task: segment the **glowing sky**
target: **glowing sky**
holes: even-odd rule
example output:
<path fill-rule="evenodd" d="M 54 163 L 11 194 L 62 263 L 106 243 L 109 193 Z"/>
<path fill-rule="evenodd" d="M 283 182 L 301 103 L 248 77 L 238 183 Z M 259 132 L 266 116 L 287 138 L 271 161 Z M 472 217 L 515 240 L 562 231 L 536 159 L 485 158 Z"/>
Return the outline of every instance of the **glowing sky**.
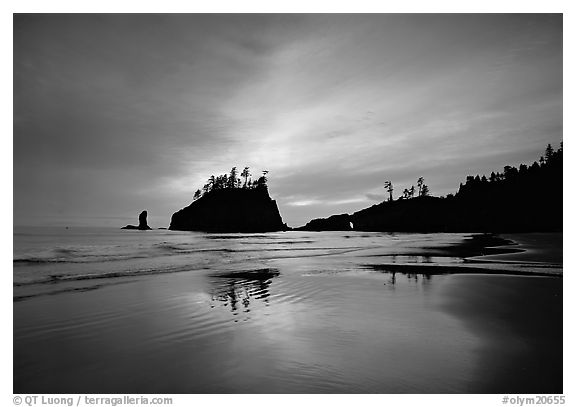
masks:
<path fill-rule="evenodd" d="M 453 193 L 468 174 L 484 173 L 538 159 L 548 142 L 557 147 L 562 139 L 562 15 L 257 15 L 15 15 L 14 20 L 14 224 L 122 226 L 137 221 L 138 212 L 147 208 L 151 227 L 168 226 L 171 214 L 191 202 L 193 193 L 210 176 L 228 172 L 232 166 L 250 166 L 254 173 L 269 169 L 269 188 L 286 223 L 299 227 L 312 218 L 353 211 L 378 203 L 385 197 L 384 181 L 392 180 L 397 195 L 423 175 L 433 195 Z"/>

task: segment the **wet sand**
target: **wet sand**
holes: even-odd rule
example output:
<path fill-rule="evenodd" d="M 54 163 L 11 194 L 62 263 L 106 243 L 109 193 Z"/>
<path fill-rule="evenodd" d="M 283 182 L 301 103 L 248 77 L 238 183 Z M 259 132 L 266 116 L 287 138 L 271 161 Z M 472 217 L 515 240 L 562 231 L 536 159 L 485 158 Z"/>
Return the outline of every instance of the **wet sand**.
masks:
<path fill-rule="evenodd" d="M 440 301 L 443 309 L 462 320 L 469 329 L 482 339 L 478 352 L 479 360 L 477 368 L 477 391 L 483 393 L 562 393 L 563 342 L 562 335 L 562 278 L 498 275 L 452 275 L 442 289 Z"/>
<path fill-rule="evenodd" d="M 14 302 L 14 393 L 562 393 L 562 277 L 558 275 L 501 275 L 475 262 L 473 268 L 437 265 L 367 264 L 355 258 L 332 256 L 296 257 L 269 260 L 266 268 L 198 271 L 124 278 L 121 284 L 99 284 L 97 289 L 38 296 Z M 435 257 L 442 251 L 477 256 L 490 241 L 486 236 L 468 240 L 458 248 L 433 250 Z"/>

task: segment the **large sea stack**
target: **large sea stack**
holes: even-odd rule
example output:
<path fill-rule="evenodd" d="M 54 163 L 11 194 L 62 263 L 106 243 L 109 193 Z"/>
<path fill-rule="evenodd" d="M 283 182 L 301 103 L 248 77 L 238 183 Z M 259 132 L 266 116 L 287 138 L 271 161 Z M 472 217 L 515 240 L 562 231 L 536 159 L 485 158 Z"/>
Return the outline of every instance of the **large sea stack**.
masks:
<path fill-rule="evenodd" d="M 237 188 L 213 190 L 207 193 L 186 207 L 173 214 L 171 220 L 169 230 L 219 232 L 270 232 L 286 230 L 287 226 L 282 221 L 276 202 L 270 198 L 267 187 L 250 189 Z"/>

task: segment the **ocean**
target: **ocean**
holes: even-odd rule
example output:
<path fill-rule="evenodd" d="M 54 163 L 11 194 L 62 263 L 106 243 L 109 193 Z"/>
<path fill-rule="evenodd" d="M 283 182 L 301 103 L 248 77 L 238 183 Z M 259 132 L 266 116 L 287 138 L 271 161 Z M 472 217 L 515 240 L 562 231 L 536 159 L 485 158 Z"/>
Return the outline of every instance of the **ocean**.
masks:
<path fill-rule="evenodd" d="M 549 392 L 553 375 L 526 378 L 522 383 L 500 380 L 502 373 L 519 375 L 513 361 L 520 355 L 531 355 L 534 365 L 547 359 L 551 369 L 557 368 L 558 356 L 534 349 L 561 345 L 561 322 L 549 328 L 549 337 L 526 338 L 526 327 L 499 332 L 480 328 L 479 314 L 492 312 L 486 302 L 508 301 L 501 306 L 517 310 L 513 295 L 497 293 L 505 287 L 519 287 L 543 300 L 522 307 L 536 310 L 531 323 L 537 329 L 550 322 L 543 313 L 561 313 L 561 234 L 515 236 L 513 243 L 495 250 L 473 242 L 482 235 L 345 232 L 287 232 L 256 234 L 215 234 L 161 230 L 135 231 L 106 228 L 43 228 L 23 227 L 14 229 L 14 392 L 44 393 L 443 393 L 492 392 L 509 382 L 506 392 L 537 383 Z M 487 351 L 508 352 L 509 366 L 491 365 L 483 355 Z M 462 301 L 478 307 L 477 315 L 462 314 Z M 514 345 L 520 339 L 532 344 L 517 355 Z M 472 283 L 478 289 L 463 299 L 459 293 L 468 292 Z"/>

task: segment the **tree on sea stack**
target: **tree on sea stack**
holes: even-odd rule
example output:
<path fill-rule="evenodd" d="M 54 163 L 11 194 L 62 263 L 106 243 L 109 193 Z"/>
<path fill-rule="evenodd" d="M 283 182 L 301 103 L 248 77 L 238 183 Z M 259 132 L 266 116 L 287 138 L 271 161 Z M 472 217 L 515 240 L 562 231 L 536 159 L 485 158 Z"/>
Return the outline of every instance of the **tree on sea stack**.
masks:
<path fill-rule="evenodd" d="M 417 179 L 418 192 L 419 190 L 418 195 L 419 196 L 423 195 L 422 194 L 422 188 L 424 184 L 424 179 L 425 178 L 421 177 Z"/>

